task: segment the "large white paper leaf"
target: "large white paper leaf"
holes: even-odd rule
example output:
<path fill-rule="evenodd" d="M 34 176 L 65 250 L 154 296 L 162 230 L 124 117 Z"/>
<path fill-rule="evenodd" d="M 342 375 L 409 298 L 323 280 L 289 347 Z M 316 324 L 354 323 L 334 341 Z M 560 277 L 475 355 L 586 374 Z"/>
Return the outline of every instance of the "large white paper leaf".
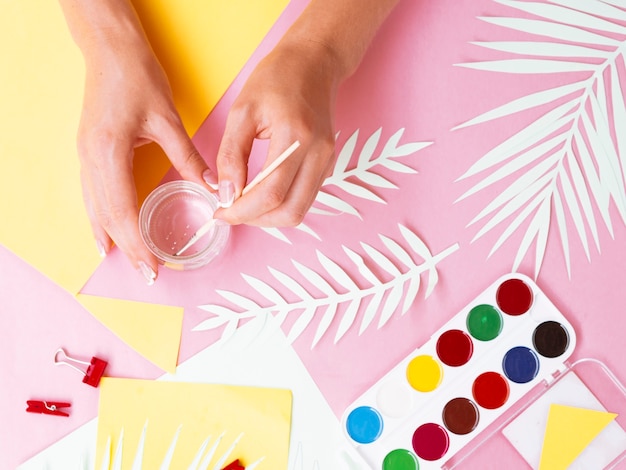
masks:
<path fill-rule="evenodd" d="M 569 247 L 569 238 L 567 229 L 565 213 L 561 199 L 558 191 L 554 193 L 553 200 L 557 224 L 563 249 L 563 253 L 565 260 L 568 277 L 571 277 L 571 265 Z"/>
<path fill-rule="evenodd" d="M 575 226 L 582 243 L 587 258 L 590 259 L 588 243 L 584 224 L 581 212 L 572 186 L 567 176 L 561 173 L 560 178 L 561 185 L 563 189 L 562 193 L 571 215 Z M 549 223 L 549 220 L 545 222 Z"/>
<path fill-rule="evenodd" d="M 583 211 L 590 230 L 594 239 L 597 248 L 600 249 L 599 238 L 598 232 L 590 196 L 584 178 L 577 160 L 576 160 L 571 153 L 567 155 L 567 160 L 568 166 L 572 180 L 572 186 Z M 568 178 L 562 171 L 561 178 Z"/>
<path fill-rule="evenodd" d="M 535 199 L 538 195 L 543 194 L 549 197 L 551 190 L 551 184 L 557 173 L 556 169 L 543 175 L 530 185 L 514 195 L 490 220 L 486 222 L 476 235 L 472 241 L 474 241 L 481 237 L 511 216 L 531 201 Z"/>
<path fill-rule="evenodd" d="M 530 41 L 508 41 L 486 42 L 476 41 L 471 43 L 475 45 L 494 50 L 520 55 L 531 55 L 541 57 L 562 57 L 593 58 L 606 58 L 611 54 L 608 51 L 584 46 L 561 43 Z"/>
<path fill-rule="evenodd" d="M 523 208 L 503 232 L 492 248 L 488 256 L 490 256 L 512 235 L 543 201 L 547 196 L 548 198 L 551 192 L 549 187 L 547 187 L 535 197 L 525 206 Z"/>
<path fill-rule="evenodd" d="M 574 132 L 573 142 L 575 142 L 579 157 L 581 162 L 588 185 L 596 203 L 596 205 L 602 216 L 609 233 L 613 236 L 613 231 L 611 219 L 609 211 L 610 195 L 609 190 L 602 185 L 591 155 L 588 149 L 587 144 L 577 128 Z"/>
<path fill-rule="evenodd" d="M 562 105 L 558 106 L 530 124 L 489 151 L 466 171 L 459 179 L 463 179 L 488 169 L 510 158 L 542 140 L 558 130 L 575 119 L 575 115 L 569 112 L 576 109 L 578 104 L 576 101 L 569 101 Z"/>
<path fill-rule="evenodd" d="M 479 70 L 508 73 L 517 74 L 550 74 L 568 72 L 587 72 L 595 70 L 594 64 L 583 62 L 561 60 L 541 59 L 504 59 L 500 60 L 459 64 L 460 66 Z"/>
<path fill-rule="evenodd" d="M 243 319 L 254 319 L 274 313 L 281 326 L 289 315 L 296 315 L 287 335 L 288 341 L 295 341 L 312 323 L 316 316 L 320 317 L 311 347 L 318 343 L 338 320 L 334 341 L 338 341 L 353 328 L 361 310 L 364 310 L 359 329 L 359 335 L 370 326 L 378 314 L 378 327 L 383 327 L 399 309 L 402 315 L 408 310 L 417 296 L 420 286 L 420 277 L 425 271 L 428 275 L 427 297 L 438 282 L 437 264 L 459 248 L 456 244 L 435 255 L 417 235 L 406 227 L 399 224 L 403 243 L 379 233 L 384 248 L 387 252 L 364 243 L 360 244 L 367 258 L 346 247 L 344 251 L 352 265 L 352 269 L 343 268 L 340 264 L 320 251 L 317 252 L 318 270 L 293 260 L 294 267 L 304 279 L 302 285 L 293 277 L 268 266 L 268 270 L 278 284 L 244 275 L 245 280 L 263 298 L 262 302 L 250 299 L 246 300 L 244 295 L 228 290 L 218 292 L 233 304 L 232 308 L 221 306 L 217 308 L 202 304 L 201 309 L 214 314 L 215 318 L 204 320 L 193 330 L 204 330 L 226 324 L 223 335 L 232 333 L 233 324 Z M 382 271 L 387 273 L 388 280 L 382 281 L 374 271 Z M 240 310 L 245 305 L 252 307 L 247 311 Z"/>
<path fill-rule="evenodd" d="M 558 164 L 561 160 L 564 151 L 556 151 L 541 162 L 531 168 L 520 176 L 504 190 L 473 219 L 469 222 L 468 226 L 475 223 L 502 206 L 510 204 L 513 206 L 508 210 L 506 215 L 499 218 L 498 223 L 503 220 L 527 201 L 529 197 L 519 201 L 523 194 L 529 191 L 536 192 L 549 183 L 553 181 L 556 176 Z M 492 222 L 490 225 L 497 225 Z"/>
<path fill-rule="evenodd" d="M 568 95 L 580 91 L 584 88 L 586 81 L 563 85 L 530 94 L 512 101 L 487 112 L 452 129 L 454 130 L 507 116 L 518 113 L 522 111 L 544 105 Z"/>
<path fill-rule="evenodd" d="M 571 244 L 569 230 L 574 231 L 586 256 L 590 260 L 589 235 L 600 251 L 600 237 L 596 217 L 599 212 L 609 233 L 614 236 L 610 208 L 612 202 L 626 224 L 626 131 L 626 103 L 622 87 L 624 80 L 618 71 L 623 70 L 626 50 L 626 4 L 621 0 L 556 0 L 540 1 L 494 0 L 521 13 L 523 17 L 480 17 L 483 21 L 522 33 L 520 39 L 509 37 L 507 41 L 480 41 L 476 45 L 514 56 L 497 60 L 460 64 L 465 67 L 499 73 L 529 74 L 549 73 L 563 76 L 560 86 L 536 91 L 508 102 L 467 121 L 456 128 L 467 127 L 513 115 L 535 108 L 545 108 L 544 114 L 513 134 L 476 161 L 459 179 L 475 177 L 483 172 L 483 177 L 460 197 L 457 202 L 495 185 L 503 189 L 470 223 L 474 224 L 496 211 L 477 232 L 475 239 L 499 227 L 502 231 L 488 256 L 492 255 L 516 231 L 524 231 L 512 266 L 515 270 L 535 245 L 535 276 L 539 275 L 546 253 L 551 225 L 556 222 L 567 271 L 571 275 L 570 251 L 578 246 Z"/>
<path fill-rule="evenodd" d="M 555 21 L 547 21 L 522 18 L 504 18 L 480 17 L 481 20 L 500 26 L 528 33 L 581 44 L 593 44 L 617 47 L 619 46 L 619 41 L 606 36 L 586 31 L 585 29 L 561 24 Z"/>
<path fill-rule="evenodd" d="M 496 0 L 498 3 L 509 6 L 534 15 L 545 18 L 554 22 L 558 22 L 589 29 L 620 34 L 625 34 L 626 32 L 621 25 L 569 8 L 544 3 L 512 0 Z"/>
<path fill-rule="evenodd" d="M 592 14 L 593 15 L 608 18 L 613 20 L 626 21 L 626 11 L 624 11 L 609 5 L 608 2 L 593 0 L 548 0 L 552 3 L 557 4 Z M 617 4 L 623 7 L 624 5 L 622 1 L 618 0 Z"/>
<path fill-rule="evenodd" d="M 505 178 L 518 172 L 524 167 L 528 167 L 531 163 L 535 163 L 537 159 L 545 157 L 545 155 L 553 152 L 558 147 L 563 145 L 568 138 L 561 134 L 552 138 L 521 154 L 518 158 L 513 159 L 486 177 L 463 194 L 457 201 L 457 202 L 489 186 L 497 183 Z M 542 165 L 546 165 L 549 159 L 545 158 L 543 162 L 539 163 L 533 168 L 528 168 L 527 172 L 533 172 L 538 171 L 537 166 Z M 490 212 L 490 210 L 483 210 L 470 224 L 483 217 L 485 214 Z M 521 182 L 515 184 L 525 184 L 522 176 Z M 552 161 L 548 166 L 552 166 L 556 162 Z M 502 195 L 497 198 L 502 199 Z M 496 203 L 495 206 L 500 205 Z"/>

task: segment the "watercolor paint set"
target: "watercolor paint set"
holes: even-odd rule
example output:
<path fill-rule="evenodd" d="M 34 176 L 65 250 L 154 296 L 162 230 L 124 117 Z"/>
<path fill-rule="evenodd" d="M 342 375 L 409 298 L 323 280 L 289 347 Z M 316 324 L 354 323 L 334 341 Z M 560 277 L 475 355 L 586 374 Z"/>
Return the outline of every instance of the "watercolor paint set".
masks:
<path fill-rule="evenodd" d="M 363 394 L 347 407 L 342 418 L 342 426 L 347 439 L 373 470 L 421 470 L 452 467 L 448 465 L 481 443 L 501 418 L 525 406 L 527 395 L 541 383 L 549 383 L 569 370 L 568 360 L 576 345 L 576 332 L 565 317 L 531 279 L 520 274 L 510 274 L 500 278 L 455 315 L 426 342 L 402 360 Z M 615 442 L 626 456 L 626 435 L 620 427 Z M 515 433 L 512 429 L 510 442 L 515 446 Z M 626 392 L 622 392 L 624 406 L 626 410 Z"/>

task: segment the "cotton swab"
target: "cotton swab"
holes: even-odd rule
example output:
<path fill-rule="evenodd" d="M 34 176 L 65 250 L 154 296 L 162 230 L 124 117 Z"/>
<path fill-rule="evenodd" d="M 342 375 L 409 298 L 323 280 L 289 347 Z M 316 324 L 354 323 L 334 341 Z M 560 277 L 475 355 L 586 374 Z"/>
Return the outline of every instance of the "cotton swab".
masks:
<path fill-rule="evenodd" d="M 256 186 L 268 176 L 294 152 L 300 145 L 300 141 L 295 141 L 268 166 L 256 175 L 256 176 L 242 191 L 242 195 L 246 194 Z M 211 230 L 217 220 L 212 218 L 204 224 L 193 234 L 189 240 L 174 256 L 179 256 L 189 249 L 192 246 L 203 236 Z"/>

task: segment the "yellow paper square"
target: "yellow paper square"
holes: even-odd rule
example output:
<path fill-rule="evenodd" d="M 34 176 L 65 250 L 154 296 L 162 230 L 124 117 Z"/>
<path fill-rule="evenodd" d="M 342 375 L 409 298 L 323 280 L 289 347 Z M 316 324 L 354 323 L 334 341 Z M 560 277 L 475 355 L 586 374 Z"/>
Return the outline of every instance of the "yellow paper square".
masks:
<path fill-rule="evenodd" d="M 108 439 L 113 444 L 108 457 L 112 463 L 117 451 L 116 445 L 123 429 L 122 468 L 132 468 L 142 431 L 146 428 L 142 468 L 160 468 L 176 435 L 178 434 L 170 468 L 188 468 L 197 456 L 205 441 L 210 438 L 204 452 L 205 456 L 214 444 L 221 438 L 208 468 L 212 468 L 221 459 L 240 435 L 239 441 L 224 463 L 239 459 L 243 465 L 247 466 L 262 459 L 256 470 L 286 469 L 288 465 L 292 402 L 291 390 L 215 384 L 207 384 L 123 379 L 104 377 L 100 385 L 96 462 L 95 468 L 100 468 L 106 453 Z"/>

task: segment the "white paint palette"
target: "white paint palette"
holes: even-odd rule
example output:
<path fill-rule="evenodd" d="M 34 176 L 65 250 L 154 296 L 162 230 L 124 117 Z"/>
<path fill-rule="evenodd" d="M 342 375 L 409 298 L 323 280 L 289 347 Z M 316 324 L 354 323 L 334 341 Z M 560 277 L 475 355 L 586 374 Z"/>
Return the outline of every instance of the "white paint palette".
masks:
<path fill-rule="evenodd" d="M 576 336 L 572 326 L 530 278 L 519 274 L 510 274 L 498 279 L 450 320 L 424 344 L 406 357 L 347 408 L 342 419 L 342 426 L 348 439 L 374 470 L 420 470 L 440 468 L 460 450 L 509 409 L 538 383 L 565 369 L 565 362 L 575 348 Z"/>

